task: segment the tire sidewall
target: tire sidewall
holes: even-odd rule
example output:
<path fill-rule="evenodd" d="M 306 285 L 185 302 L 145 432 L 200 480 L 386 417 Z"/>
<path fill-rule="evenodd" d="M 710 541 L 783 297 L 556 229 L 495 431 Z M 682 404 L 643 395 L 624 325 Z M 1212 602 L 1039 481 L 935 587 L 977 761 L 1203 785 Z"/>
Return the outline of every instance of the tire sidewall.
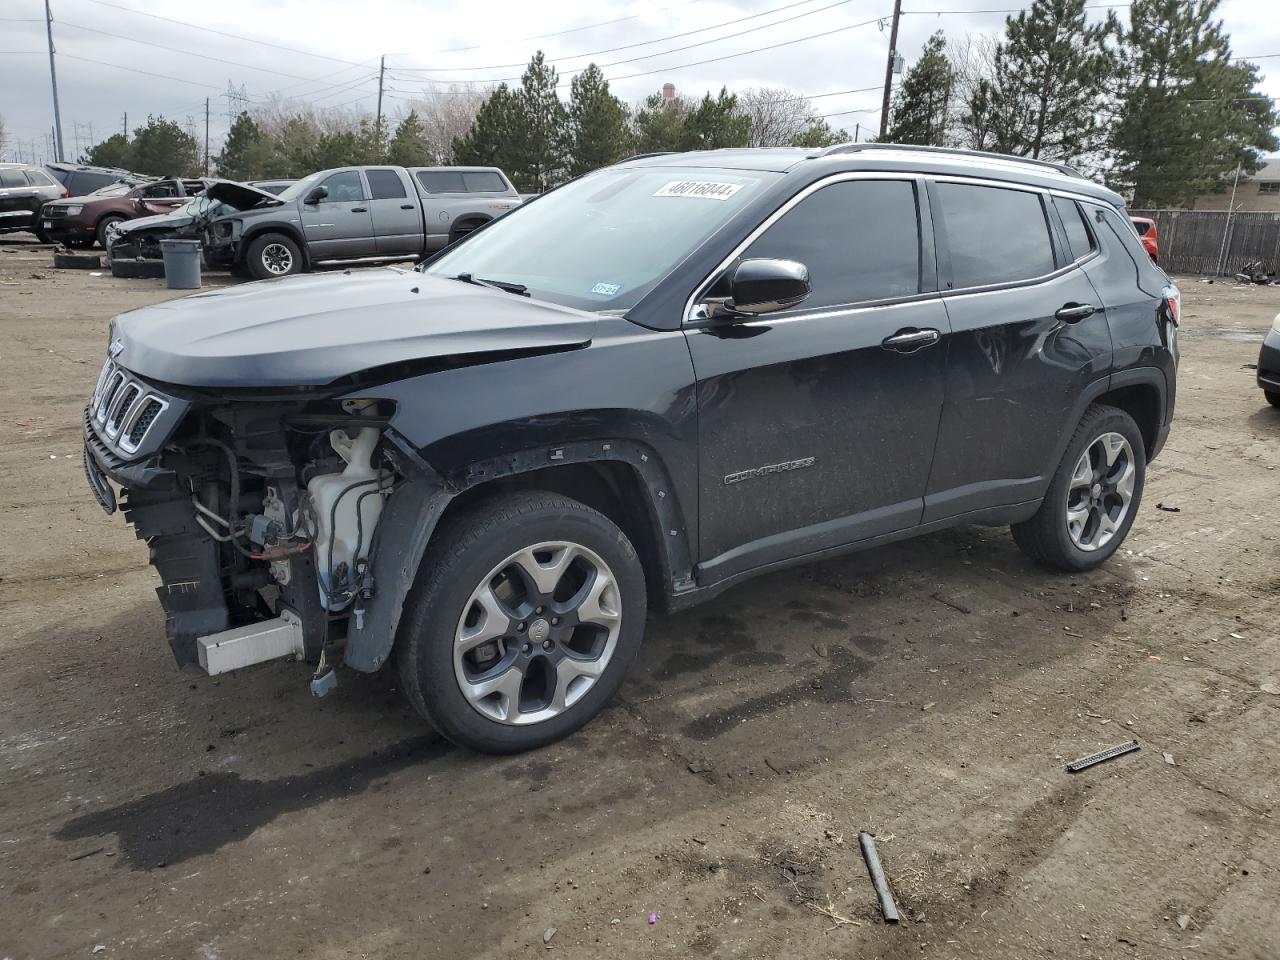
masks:
<path fill-rule="evenodd" d="M 258 280 L 273 279 L 296 274 L 302 271 L 302 255 L 297 243 L 288 237 L 280 234 L 264 234 L 251 241 L 246 258 L 246 266 L 253 277 Z M 265 248 L 272 243 L 282 244 L 289 249 L 293 258 L 291 269 L 287 273 L 279 274 L 268 271 L 262 258 Z"/>
<path fill-rule="evenodd" d="M 1118 408 L 1105 407 L 1089 422 L 1088 429 L 1078 432 L 1067 449 L 1043 502 L 1051 512 L 1050 528 L 1058 553 L 1065 565 L 1075 570 L 1083 571 L 1099 566 L 1112 556 L 1125 540 L 1137 516 L 1145 486 L 1146 450 L 1141 432 L 1131 416 Z M 1094 551 L 1082 551 L 1072 540 L 1066 526 L 1067 498 L 1072 472 L 1081 455 L 1105 433 L 1118 433 L 1127 440 L 1134 456 L 1135 468 L 1134 491 L 1128 512 L 1116 533 L 1106 545 Z"/>
<path fill-rule="evenodd" d="M 605 517 L 580 508 L 571 512 L 544 510 L 484 530 L 461 555 L 434 570 L 415 601 L 413 611 L 404 626 L 413 636 L 400 639 L 411 659 L 406 667 L 415 673 L 422 701 L 417 704 L 448 739 L 487 753 L 513 753 L 540 747 L 570 735 L 594 717 L 613 697 L 638 652 L 644 632 L 647 599 L 643 572 L 632 544 Z M 555 540 L 577 543 L 597 553 L 609 567 L 618 583 L 623 621 L 609 665 L 588 692 L 571 707 L 552 719 L 526 726 L 506 725 L 485 717 L 464 697 L 456 679 L 453 655 L 455 631 L 463 609 L 478 584 L 498 563 L 525 546 Z"/>

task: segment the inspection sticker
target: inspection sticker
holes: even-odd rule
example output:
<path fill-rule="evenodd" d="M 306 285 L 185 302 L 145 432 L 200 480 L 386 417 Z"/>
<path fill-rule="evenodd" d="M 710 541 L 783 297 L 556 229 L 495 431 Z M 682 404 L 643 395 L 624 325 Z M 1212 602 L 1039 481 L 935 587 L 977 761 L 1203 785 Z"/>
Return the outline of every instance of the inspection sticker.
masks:
<path fill-rule="evenodd" d="M 697 180 L 669 181 L 652 196 L 659 197 L 692 197 L 722 201 L 727 200 L 742 188 L 742 184 Z"/>
<path fill-rule="evenodd" d="M 617 294 L 621 288 L 620 284 L 600 282 L 594 285 L 591 289 L 591 293 L 611 297 Z"/>

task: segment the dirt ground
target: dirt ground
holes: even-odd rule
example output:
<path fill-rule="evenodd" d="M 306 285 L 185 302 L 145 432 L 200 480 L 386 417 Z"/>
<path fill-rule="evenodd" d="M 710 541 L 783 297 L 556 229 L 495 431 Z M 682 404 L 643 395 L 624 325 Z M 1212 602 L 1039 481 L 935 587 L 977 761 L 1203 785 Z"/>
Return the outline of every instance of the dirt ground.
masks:
<path fill-rule="evenodd" d="M 759 579 L 685 614 L 653 620 L 641 658 L 616 703 L 576 737 L 538 753 L 502 760 L 442 744 L 402 705 L 392 677 L 344 674 L 334 696 L 313 700 L 303 665 L 281 661 L 212 680 L 178 673 L 169 654 L 144 545 L 92 501 L 81 472 L 80 412 L 104 357 L 109 316 L 172 296 L 161 284 L 51 269 L 50 248 L 0 237 L 0 465 L 0 556 L 0 958 L 108 957 L 285 958 L 561 956 L 567 958 L 1274 958 L 1280 955 L 1280 607 L 1276 504 L 1280 411 L 1267 408 L 1248 367 L 1280 302 L 1280 290 L 1185 281 L 1178 414 L 1167 450 L 1151 467 L 1144 505 L 1126 547 L 1102 571 L 1071 578 L 1033 568 L 1002 529 L 964 529 Z M 873 831 L 905 920 L 884 925 L 858 849 L 858 830 Z M 1066 761 L 1133 737 L 1143 749 L 1073 777 Z"/>

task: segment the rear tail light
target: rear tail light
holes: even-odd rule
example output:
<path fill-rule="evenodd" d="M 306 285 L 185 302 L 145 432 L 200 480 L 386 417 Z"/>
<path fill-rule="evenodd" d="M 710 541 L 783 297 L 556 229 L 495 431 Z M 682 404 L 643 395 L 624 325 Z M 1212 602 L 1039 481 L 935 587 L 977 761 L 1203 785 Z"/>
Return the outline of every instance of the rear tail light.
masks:
<path fill-rule="evenodd" d="M 1181 306 L 1181 295 L 1179 290 L 1173 283 L 1164 287 L 1162 294 L 1168 318 L 1175 327 L 1180 326 Z"/>

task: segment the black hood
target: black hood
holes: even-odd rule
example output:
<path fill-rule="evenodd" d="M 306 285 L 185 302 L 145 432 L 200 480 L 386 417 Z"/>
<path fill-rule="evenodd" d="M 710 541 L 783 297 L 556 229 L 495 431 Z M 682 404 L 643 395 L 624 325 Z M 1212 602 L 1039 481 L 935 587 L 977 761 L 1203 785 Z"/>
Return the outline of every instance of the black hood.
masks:
<path fill-rule="evenodd" d="M 395 268 L 281 278 L 225 288 L 151 306 L 118 316 L 113 322 L 111 352 L 122 366 L 144 377 L 175 385 L 238 388 L 328 384 L 342 377 L 396 362 L 525 350 L 569 349 L 590 343 L 597 320 L 593 314 L 487 288 Z"/>
<path fill-rule="evenodd" d="M 283 205 L 283 201 L 277 196 L 247 184 L 229 181 L 218 181 L 209 185 L 205 191 L 205 195 L 237 210 L 242 211 L 263 207 Z"/>

